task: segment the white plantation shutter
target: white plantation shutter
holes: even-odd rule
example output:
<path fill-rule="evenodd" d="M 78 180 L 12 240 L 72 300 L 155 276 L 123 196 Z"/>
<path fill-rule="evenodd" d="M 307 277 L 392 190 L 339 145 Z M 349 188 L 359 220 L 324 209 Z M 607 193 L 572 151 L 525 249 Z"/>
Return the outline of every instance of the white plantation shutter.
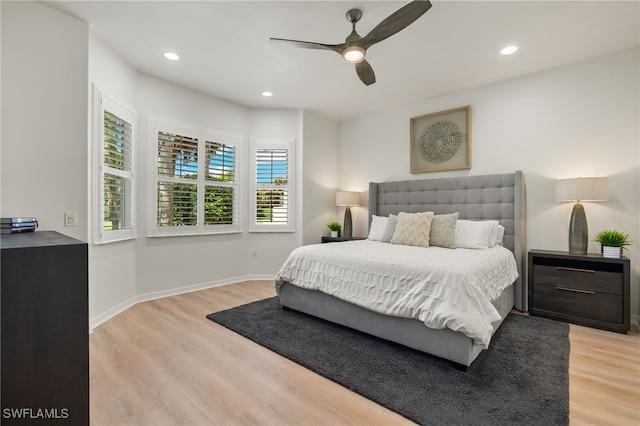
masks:
<path fill-rule="evenodd" d="M 198 139 L 171 132 L 157 131 L 157 220 L 156 224 L 158 227 L 197 226 L 197 185 L 190 181 L 198 179 Z"/>
<path fill-rule="evenodd" d="M 96 209 L 94 240 L 96 244 L 135 238 L 135 193 L 134 175 L 135 152 L 134 148 L 135 134 L 134 129 L 135 113 L 100 93 L 98 89 L 94 87 L 94 98 L 96 103 L 94 110 L 94 132 L 96 136 L 96 174 L 95 203 Z"/>
<path fill-rule="evenodd" d="M 235 146 L 207 140 L 205 143 L 205 150 L 207 158 L 206 166 L 207 172 L 205 178 L 205 198 L 204 221 L 205 225 L 227 224 L 229 225 L 237 222 L 237 209 L 233 208 L 238 205 L 237 198 L 237 185 L 236 148 Z"/>
<path fill-rule="evenodd" d="M 252 141 L 252 181 L 251 210 L 252 216 L 250 224 L 250 230 L 256 232 L 289 232 L 294 231 L 293 210 L 293 159 L 293 141 L 282 142 Z"/>
<path fill-rule="evenodd" d="M 158 174 L 162 176 L 177 176 L 186 178 L 197 179 L 198 173 L 198 140 L 194 138 L 174 134 L 166 132 L 158 132 Z"/>
<path fill-rule="evenodd" d="M 149 236 L 203 234 L 213 233 L 236 232 L 240 230 L 238 214 L 237 154 L 240 138 L 208 131 L 202 131 L 186 126 L 178 126 L 158 120 L 153 120 L 154 163 L 156 162 L 153 179 L 155 197 L 152 203 L 149 231 Z"/>

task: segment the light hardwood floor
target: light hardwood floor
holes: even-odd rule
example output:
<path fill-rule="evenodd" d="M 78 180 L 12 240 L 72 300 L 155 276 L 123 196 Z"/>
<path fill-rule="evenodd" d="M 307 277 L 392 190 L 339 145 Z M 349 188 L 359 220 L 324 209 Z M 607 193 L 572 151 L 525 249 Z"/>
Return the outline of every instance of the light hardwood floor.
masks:
<path fill-rule="evenodd" d="M 319 425 L 400 425 L 412 423 L 399 415 L 268 350 L 205 318 L 206 314 L 275 295 L 272 281 L 248 281 L 138 304 L 96 328 L 90 338 L 90 392 L 92 425 Z M 640 335 L 637 330 L 624 335 L 572 325 L 570 333 L 570 420 L 572 425 L 640 425 Z"/>

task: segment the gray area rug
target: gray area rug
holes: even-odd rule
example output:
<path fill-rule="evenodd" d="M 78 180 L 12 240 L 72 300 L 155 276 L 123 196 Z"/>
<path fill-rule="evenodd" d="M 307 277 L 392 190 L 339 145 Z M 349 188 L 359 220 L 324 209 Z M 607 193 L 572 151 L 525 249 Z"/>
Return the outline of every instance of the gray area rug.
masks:
<path fill-rule="evenodd" d="M 450 362 L 294 311 L 282 311 L 278 298 L 274 297 L 220 312 L 209 314 L 208 318 L 299 364 L 324 376 L 392 410 L 417 423 L 427 425 L 567 425 L 569 412 L 568 392 L 569 324 L 541 318 L 510 314 L 494 336 L 488 350 L 483 351 L 466 372 L 457 370 Z"/>

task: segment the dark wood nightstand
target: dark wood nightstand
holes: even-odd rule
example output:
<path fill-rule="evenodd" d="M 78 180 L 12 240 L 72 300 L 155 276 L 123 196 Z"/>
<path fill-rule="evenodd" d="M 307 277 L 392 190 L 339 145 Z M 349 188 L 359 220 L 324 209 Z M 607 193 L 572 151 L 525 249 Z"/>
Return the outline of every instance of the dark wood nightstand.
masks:
<path fill-rule="evenodd" d="M 535 250 L 530 250 L 528 254 L 528 272 L 529 306 L 530 314 L 616 332 L 626 333 L 630 326 L 630 260 L 624 256 L 619 259 L 605 258 L 598 254 L 575 255 L 567 252 Z"/>
<path fill-rule="evenodd" d="M 367 239 L 363 237 L 331 237 L 323 236 L 321 240 L 322 243 L 341 242 L 347 241 L 362 240 Z"/>

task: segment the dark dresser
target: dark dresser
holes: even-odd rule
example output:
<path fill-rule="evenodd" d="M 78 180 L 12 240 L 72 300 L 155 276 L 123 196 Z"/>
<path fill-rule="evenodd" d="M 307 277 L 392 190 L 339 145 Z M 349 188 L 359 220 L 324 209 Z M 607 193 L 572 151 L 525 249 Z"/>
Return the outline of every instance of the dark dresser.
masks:
<path fill-rule="evenodd" d="M 56 425 L 89 425 L 89 332 L 88 309 L 88 248 L 86 243 L 52 231 L 38 231 L 30 233 L 0 235 L 1 285 L 1 425 Z"/>
<path fill-rule="evenodd" d="M 624 256 L 618 259 L 612 258 L 605 258 L 598 254 L 575 255 L 566 252 L 554 251 L 530 250 L 528 256 L 529 309 L 531 314 L 617 332 L 626 333 L 630 326 L 630 260 Z"/>

